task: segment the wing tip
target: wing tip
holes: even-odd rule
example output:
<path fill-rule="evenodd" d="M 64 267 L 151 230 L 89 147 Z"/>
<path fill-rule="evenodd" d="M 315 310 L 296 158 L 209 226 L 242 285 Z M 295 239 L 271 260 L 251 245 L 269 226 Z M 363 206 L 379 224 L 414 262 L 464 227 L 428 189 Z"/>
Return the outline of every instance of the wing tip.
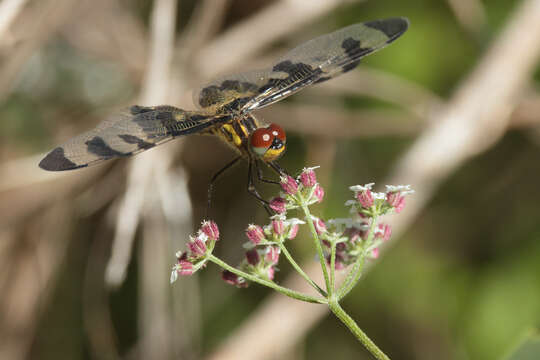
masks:
<path fill-rule="evenodd" d="M 364 23 L 364 25 L 378 30 L 382 32 L 389 38 L 387 42 L 388 43 L 392 42 L 404 33 L 408 28 L 411 22 L 405 17 L 396 17 L 392 18 L 371 21 Z"/>
<path fill-rule="evenodd" d="M 54 149 L 41 160 L 38 166 L 43 170 L 52 171 L 58 171 L 71 170 L 80 168 L 88 166 L 86 164 L 80 165 L 76 164 L 68 159 L 65 155 L 63 147 L 58 147 Z"/>

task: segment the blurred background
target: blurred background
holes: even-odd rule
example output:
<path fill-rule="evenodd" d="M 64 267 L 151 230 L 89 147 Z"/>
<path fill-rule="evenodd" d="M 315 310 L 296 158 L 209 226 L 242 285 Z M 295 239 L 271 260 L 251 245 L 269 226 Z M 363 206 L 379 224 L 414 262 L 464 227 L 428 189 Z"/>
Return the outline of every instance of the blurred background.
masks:
<path fill-rule="evenodd" d="M 214 137 L 190 136 L 135 157 L 68 173 L 47 173 L 36 166 L 45 152 L 75 135 L 93 127 L 107 115 L 131 104 L 152 105 L 165 103 L 192 109 L 191 89 L 220 74 L 264 66 L 301 42 L 353 23 L 394 16 L 407 16 L 412 24 L 403 37 L 344 76 L 306 90 L 257 113 L 261 119 L 281 124 L 288 132 L 288 150 L 280 164 L 294 174 L 306 166 L 320 165 L 318 176 L 326 191 L 326 200 L 317 209 L 325 218 L 346 216 L 343 204 L 352 195 L 347 186 L 368 183 L 410 183 L 416 191 L 401 214 L 395 218 L 392 242 L 342 305 L 367 333 L 392 359 L 500 359 L 540 324 L 540 160 L 540 95 L 538 91 L 540 42 L 540 0 L 380 0 L 376 1 L 300 0 L 0 0 L 0 359 L 371 359 L 346 329 L 321 306 L 296 303 L 256 286 L 240 290 L 223 283 L 215 266 L 169 286 L 170 265 L 204 216 L 209 178 L 236 155 Z M 246 193 L 246 165 L 241 163 L 218 182 L 210 214 L 223 234 L 215 253 L 233 265 L 242 260 L 243 231 L 249 223 L 266 224 L 266 212 Z M 314 258 L 307 232 L 301 232 L 291 247 L 299 261 L 313 268 Z M 296 285 L 297 280 L 287 265 L 281 263 L 278 282 Z M 276 188 L 260 185 L 265 198 L 275 194 Z"/>

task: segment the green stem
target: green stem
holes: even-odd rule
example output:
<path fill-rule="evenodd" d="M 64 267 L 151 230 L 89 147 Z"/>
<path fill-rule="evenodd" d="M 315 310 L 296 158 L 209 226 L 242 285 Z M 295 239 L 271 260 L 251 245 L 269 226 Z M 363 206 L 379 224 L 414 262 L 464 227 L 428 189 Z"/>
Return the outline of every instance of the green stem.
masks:
<path fill-rule="evenodd" d="M 376 216 L 372 218 L 369 230 L 368 236 L 357 259 L 352 268 L 347 275 L 340 288 L 337 292 L 338 298 L 340 300 L 348 294 L 356 285 L 360 279 L 365 261 L 366 254 L 365 251 L 366 247 L 370 245 L 374 236 L 375 228 L 377 224 L 377 218 Z"/>
<path fill-rule="evenodd" d="M 318 255 L 322 270 L 328 294 L 332 291 L 331 288 L 330 280 L 321 244 L 317 232 L 315 228 L 311 214 L 307 205 L 302 205 L 302 209 L 304 213 L 311 232 L 312 236 Z"/>
<path fill-rule="evenodd" d="M 358 260 L 354 264 L 352 268 L 348 274 L 346 279 L 343 282 L 341 286 L 337 292 L 337 298 L 340 300 L 346 296 L 354 287 L 359 280 L 362 274 L 363 266 L 365 262 L 365 255 L 362 250 L 362 254 L 360 254 Z"/>
<path fill-rule="evenodd" d="M 275 283 L 271 281 L 266 280 L 242 271 L 235 268 L 229 265 L 220 259 L 211 254 L 207 255 L 207 259 L 212 262 L 226 270 L 227 270 L 235 274 L 248 280 L 259 284 L 265 286 L 269 287 L 285 295 L 295 299 L 304 301 L 312 303 L 317 303 L 322 304 L 327 303 L 327 300 L 325 299 L 315 297 L 305 294 L 280 286 Z"/>
<path fill-rule="evenodd" d="M 330 309 L 343 323 L 367 349 L 376 359 L 381 360 L 390 360 L 388 356 L 382 352 L 370 338 L 363 332 L 352 318 L 344 311 L 336 300 L 330 300 L 328 304 Z"/>
<path fill-rule="evenodd" d="M 280 248 L 282 252 L 293 267 L 307 282 L 323 296 L 326 297 L 328 296 L 327 292 L 325 291 L 312 280 L 301 268 L 295 261 L 283 243 L 284 242 L 278 241 L 277 243 Z"/>
<path fill-rule="evenodd" d="M 331 244 L 331 248 L 330 269 L 330 287 L 329 292 L 330 296 L 334 294 L 335 290 L 335 268 L 336 248 L 336 242 L 332 240 Z"/>

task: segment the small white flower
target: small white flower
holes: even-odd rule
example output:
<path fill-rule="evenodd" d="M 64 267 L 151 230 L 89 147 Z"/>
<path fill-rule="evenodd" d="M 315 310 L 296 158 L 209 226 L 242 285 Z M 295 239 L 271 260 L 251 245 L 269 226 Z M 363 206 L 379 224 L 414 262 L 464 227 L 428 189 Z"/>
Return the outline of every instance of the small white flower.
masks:
<path fill-rule="evenodd" d="M 171 270 L 170 282 L 171 284 L 175 282 L 178 278 L 178 273 L 176 267 L 178 266 L 174 265 L 172 271 Z"/>
<path fill-rule="evenodd" d="M 415 192 L 409 187 L 412 185 L 386 185 L 387 191 L 388 192 L 408 192 L 410 191 Z"/>
<path fill-rule="evenodd" d="M 209 238 L 208 237 L 205 233 L 200 230 L 199 229 L 199 233 L 198 231 L 197 237 L 201 240 L 206 243 Z"/>
<path fill-rule="evenodd" d="M 179 259 L 182 255 L 182 251 L 178 250 L 180 251 L 177 251 L 175 254 L 176 258 L 178 258 Z"/>
<path fill-rule="evenodd" d="M 382 200 L 386 199 L 386 193 L 378 192 L 372 192 L 372 196 L 374 200 Z"/>
<path fill-rule="evenodd" d="M 350 186 L 349 188 L 351 191 L 358 192 L 364 191 L 371 190 L 373 186 L 376 183 L 369 183 L 362 186 L 363 185 L 358 185 Z"/>
<path fill-rule="evenodd" d="M 362 230 L 364 231 L 369 229 L 369 225 L 363 221 L 354 221 L 351 226 L 357 229 Z"/>
<path fill-rule="evenodd" d="M 305 224 L 305 221 L 303 221 L 297 218 L 289 218 L 291 219 L 286 219 L 284 222 L 287 224 L 285 225 L 293 226 L 298 224 L 299 225 Z"/>
<path fill-rule="evenodd" d="M 276 214 L 270 217 L 271 220 L 279 220 L 284 221 L 286 220 L 286 216 L 283 214 Z"/>
<path fill-rule="evenodd" d="M 339 226 L 343 226 L 348 227 L 346 228 L 352 227 L 353 222 L 352 219 L 348 218 L 337 218 L 335 219 L 329 219 L 327 222 L 331 225 L 338 227 Z"/>

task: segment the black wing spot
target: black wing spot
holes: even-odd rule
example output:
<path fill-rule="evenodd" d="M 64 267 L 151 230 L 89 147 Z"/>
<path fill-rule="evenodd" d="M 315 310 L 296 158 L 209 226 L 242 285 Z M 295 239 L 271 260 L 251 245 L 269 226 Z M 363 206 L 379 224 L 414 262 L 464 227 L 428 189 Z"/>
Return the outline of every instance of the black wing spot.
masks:
<path fill-rule="evenodd" d="M 131 153 L 124 153 L 117 151 L 113 149 L 108 145 L 106 143 L 101 137 L 97 136 L 86 142 L 88 152 L 96 155 L 104 159 L 108 159 L 114 157 L 122 157 L 131 155 Z"/>
<path fill-rule="evenodd" d="M 309 65 L 300 62 L 298 63 L 293 63 L 289 60 L 285 60 L 277 64 L 273 67 L 273 71 L 278 72 L 284 72 L 292 76 L 296 74 L 309 74 L 314 72 L 314 69 Z"/>
<path fill-rule="evenodd" d="M 263 85 L 259 88 L 259 92 L 263 93 L 271 88 L 278 88 L 276 89 L 284 88 L 298 81 L 298 84 L 291 88 L 290 91 L 294 91 L 303 86 L 312 83 L 318 79 L 322 72 L 320 68 L 314 68 L 311 66 L 302 62 L 294 63 L 289 60 L 284 60 L 274 66 L 272 70 L 275 72 L 284 72 L 288 74 L 288 76 L 284 78 L 270 78 L 267 83 Z"/>
<path fill-rule="evenodd" d="M 140 149 L 145 149 L 143 150 L 149 149 L 155 146 L 155 144 L 149 143 L 135 136 L 127 134 L 123 134 L 125 135 L 118 135 L 119 139 L 120 138 L 127 143 L 132 144 L 136 144 L 139 150 Z"/>
<path fill-rule="evenodd" d="M 361 42 L 352 38 L 353 37 L 348 37 L 343 41 L 341 45 L 348 57 L 352 61 L 344 66 L 343 67 L 343 72 L 347 72 L 355 68 L 360 62 L 360 58 L 369 53 L 373 51 L 373 49 L 368 47 L 363 49 L 361 46 Z"/>
<path fill-rule="evenodd" d="M 213 85 L 206 87 L 202 89 L 199 98 L 199 104 L 203 107 L 209 107 L 216 104 L 222 103 L 225 97 L 225 93 L 228 91 L 234 91 L 241 94 L 243 93 L 256 92 L 257 90 L 257 86 L 249 82 L 244 82 L 236 80 L 224 80 L 219 86 Z"/>
<path fill-rule="evenodd" d="M 39 167 L 45 170 L 52 171 L 59 171 L 75 169 L 85 167 L 88 165 L 86 164 L 82 165 L 78 165 L 69 160 L 65 155 L 63 147 L 58 147 L 53 150 L 44 158 L 39 162 Z"/>
<path fill-rule="evenodd" d="M 409 23 L 406 18 L 390 18 L 392 19 L 378 20 L 372 21 L 364 23 L 365 26 L 378 30 L 384 33 L 388 38 L 387 43 L 390 43 L 399 37 L 403 33 L 407 30 Z"/>
<path fill-rule="evenodd" d="M 152 111 L 152 108 L 150 107 L 138 106 L 140 105 L 135 105 L 130 107 L 130 112 L 132 115 L 136 115 L 147 112 Z"/>

